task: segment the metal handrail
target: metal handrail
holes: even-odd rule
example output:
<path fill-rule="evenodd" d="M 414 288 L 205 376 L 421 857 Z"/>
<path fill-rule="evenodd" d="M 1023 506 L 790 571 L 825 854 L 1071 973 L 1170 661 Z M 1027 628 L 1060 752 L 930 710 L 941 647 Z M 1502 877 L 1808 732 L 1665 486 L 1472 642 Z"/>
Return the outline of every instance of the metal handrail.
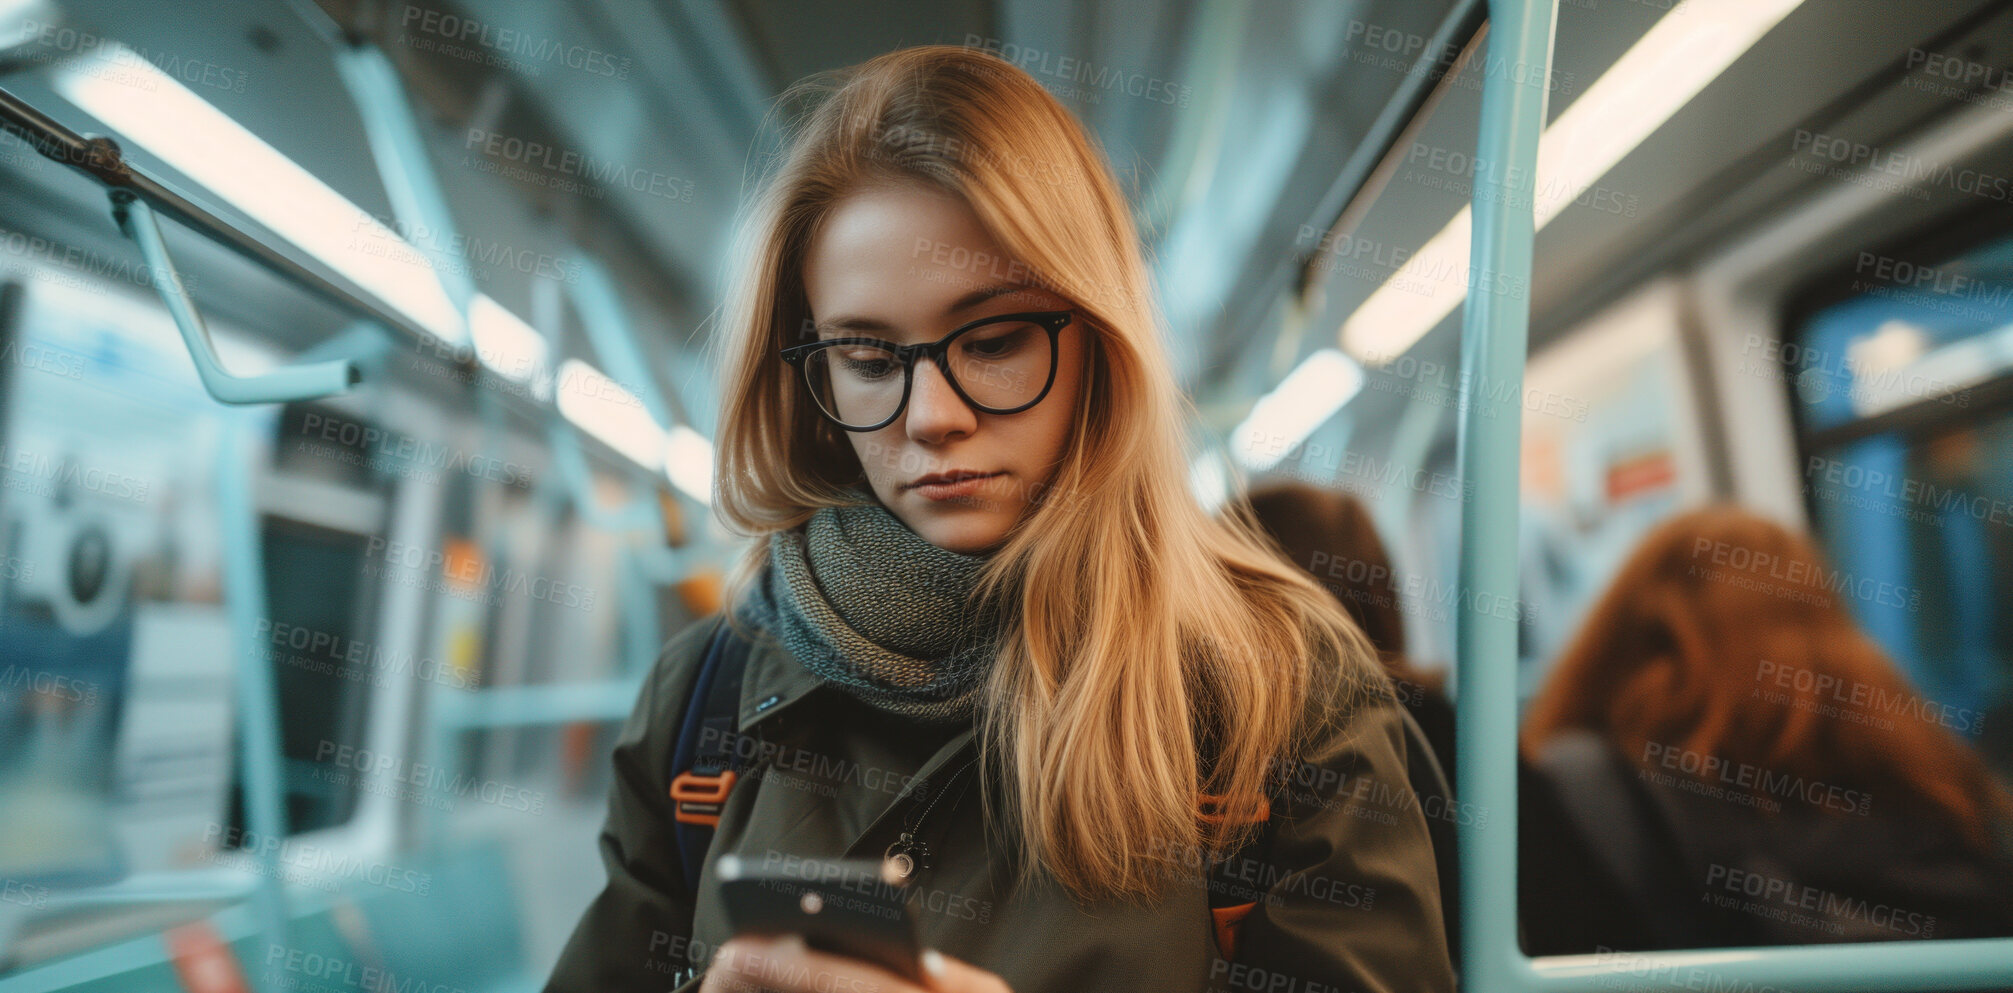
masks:
<path fill-rule="evenodd" d="M 1380 165 L 1399 148 L 1411 123 L 1431 111 L 1435 94 L 1459 67 L 1450 67 L 1444 74 L 1432 71 L 1443 52 L 1462 45 L 1479 30 L 1484 20 L 1482 0 L 1455 0 L 1394 90 L 1308 218 L 1331 233 L 1360 198 L 1376 195 L 1371 182 Z M 1290 293 L 1295 300 L 1305 300 L 1321 253 L 1312 251 L 1303 257 L 1289 251 L 1271 265 L 1251 303 L 1229 327 L 1242 327 L 1257 323 L 1281 293 Z"/>
<path fill-rule="evenodd" d="M 109 189 L 128 191 L 161 213 L 210 238 L 285 279 L 298 283 L 324 300 L 358 316 L 365 317 L 411 335 L 416 340 L 431 340 L 434 336 L 402 312 L 316 260 L 296 258 L 276 235 L 248 228 L 203 205 L 125 158 L 122 148 L 110 137 L 81 135 L 44 114 L 13 93 L 0 86 L 0 130 L 11 133 L 53 161 L 71 167 Z"/>

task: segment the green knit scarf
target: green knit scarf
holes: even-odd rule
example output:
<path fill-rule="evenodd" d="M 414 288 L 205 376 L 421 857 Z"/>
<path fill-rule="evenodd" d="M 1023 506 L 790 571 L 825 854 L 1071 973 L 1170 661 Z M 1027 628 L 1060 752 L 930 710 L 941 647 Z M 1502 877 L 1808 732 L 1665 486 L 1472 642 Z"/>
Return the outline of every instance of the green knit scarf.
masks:
<path fill-rule="evenodd" d="M 876 708 L 927 723 L 948 726 L 973 720 L 977 698 L 999 648 L 1001 625 L 997 615 L 972 603 L 976 583 L 987 559 L 943 549 L 917 534 L 866 490 L 854 489 L 861 504 L 819 508 L 803 526 L 770 534 L 769 566 L 749 590 L 748 614 L 773 635 L 809 670 Z"/>

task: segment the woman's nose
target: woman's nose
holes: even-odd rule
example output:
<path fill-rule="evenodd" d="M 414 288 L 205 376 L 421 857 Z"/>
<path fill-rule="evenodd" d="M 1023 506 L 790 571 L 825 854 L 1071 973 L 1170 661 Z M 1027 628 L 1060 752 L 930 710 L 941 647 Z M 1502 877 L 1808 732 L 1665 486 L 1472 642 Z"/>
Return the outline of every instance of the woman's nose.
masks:
<path fill-rule="evenodd" d="M 937 441 L 957 433 L 969 433 L 977 427 L 976 414 L 958 394 L 939 367 L 926 358 L 916 363 L 906 415 L 906 432 L 918 441 Z"/>

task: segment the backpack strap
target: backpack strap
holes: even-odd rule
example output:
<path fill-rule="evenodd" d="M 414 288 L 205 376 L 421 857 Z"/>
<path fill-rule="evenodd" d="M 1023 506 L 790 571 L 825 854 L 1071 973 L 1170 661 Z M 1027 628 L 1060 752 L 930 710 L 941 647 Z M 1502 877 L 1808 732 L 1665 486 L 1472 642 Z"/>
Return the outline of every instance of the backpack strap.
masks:
<path fill-rule="evenodd" d="M 738 744 L 738 717 L 742 683 L 749 654 L 749 644 L 735 634 L 723 616 L 708 644 L 679 733 L 671 768 L 677 771 L 669 786 L 669 795 L 675 806 L 674 835 L 688 893 L 696 893 L 698 878 L 723 806 L 735 783 L 741 762 Z"/>
<path fill-rule="evenodd" d="M 1257 904 L 1252 888 L 1242 877 L 1241 865 L 1261 844 L 1263 831 L 1253 834 L 1244 845 L 1210 867 L 1211 880 L 1207 889 L 1213 928 L 1219 949 L 1226 960 L 1234 958 L 1239 927 Z M 1244 822 L 1265 822 L 1271 818 L 1271 802 L 1269 796 L 1263 803 L 1251 802 L 1241 810 L 1230 807 L 1223 796 L 1204 793 L 1198 795 L 1198 813 L 1201 820 L 1213 824 L 1229 821 Z"/>
<path fill-rule="evenodd" d="M 1423 808 L 1440 880 L 1443 921 L 1458 964 L 1458 864 L 1452 815 L 1453 791 L 1422 728 L 1403 705 L 1396 707 L 1406 742 L 1408 785 Z M 1234 957 L 1239 926 L 1256 906 L 1249 886 L 1235 877 L 1236 867 L 1262 844 L 1263 832 L 1253 835 L 1244 846 L 1213 866 L 1209 896 L 1213 926 L 1220 951 L 1227 960 Z M 1203 793 L 1198 799 L 1202 819 L 1213 824 L 1229 818 L 1259 822 L 1270 819 L 1272 799 L 1242 811 L 1225 810 L 1222 797 Z M 1436 798 L 1443 809 L 1440 815 L 1424 810 L 1425 805 Z"/>

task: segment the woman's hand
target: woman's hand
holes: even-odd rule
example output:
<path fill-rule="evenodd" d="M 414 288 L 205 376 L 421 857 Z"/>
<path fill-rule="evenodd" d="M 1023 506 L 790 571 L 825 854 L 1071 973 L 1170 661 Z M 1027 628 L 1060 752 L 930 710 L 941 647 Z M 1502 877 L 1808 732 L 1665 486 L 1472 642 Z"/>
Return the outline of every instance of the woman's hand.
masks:
<path fill-rule="evenodd" d="M 927 986 L 916 986 L 881 968 L 850 958 L 809 949 L 800 935 L 777 938 L 736 937 L 718 948 L 700 988 L 700 993 L 918 993 L 1013 993 L 1000 977 L 932 950 L 924 952 L 923 965 Z"/>

